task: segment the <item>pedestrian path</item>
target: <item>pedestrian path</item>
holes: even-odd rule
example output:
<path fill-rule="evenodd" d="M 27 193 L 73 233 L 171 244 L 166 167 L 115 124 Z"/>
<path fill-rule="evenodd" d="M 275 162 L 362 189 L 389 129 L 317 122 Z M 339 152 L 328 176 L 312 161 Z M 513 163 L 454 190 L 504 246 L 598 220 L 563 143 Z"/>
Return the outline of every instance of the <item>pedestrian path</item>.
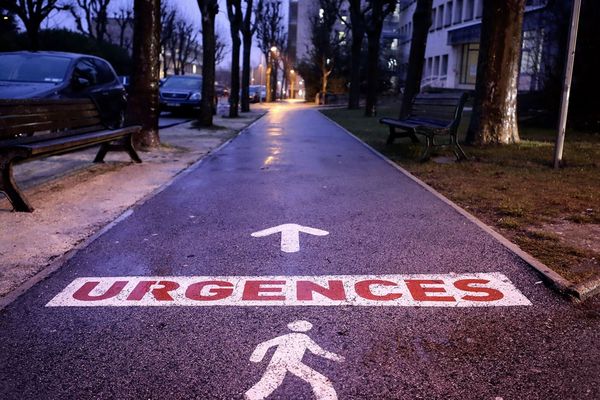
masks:
<path fill-rule="evenodd" d="M 380 158 L 316 110 L 302 105 L 278 105 L 229 145 L 204 160 L 79 253 L 50 278 L 36 286 L 0 314 L 0 398 L 35 399 L 39 398 L 356 399 L 464 399 L 595 398 L 600 396 L 600 320 L 550 291 L 524 262 L 459 213 Z"/>

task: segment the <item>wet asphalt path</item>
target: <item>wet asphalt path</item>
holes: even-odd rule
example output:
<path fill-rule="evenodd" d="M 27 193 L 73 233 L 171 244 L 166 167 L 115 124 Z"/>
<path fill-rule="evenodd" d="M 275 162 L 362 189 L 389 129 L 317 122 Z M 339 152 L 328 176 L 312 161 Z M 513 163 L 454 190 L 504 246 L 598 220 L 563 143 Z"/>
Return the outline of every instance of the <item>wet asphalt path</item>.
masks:
<path fill-rule="evenodd" d="M 576 307 L 539 283 L 540 278 L 525 264 L 473 224 L 379 158 L 317 112 L 303 107 L 279 106 L 226 147 L 211 156 L 75 256 L 56 273 L 33 288 L 0 313 L 0 399 L 240 399 L 263 375 L 273 354 L 272 348 L 259 363 L 249 361 L 258 344 L 291 332 L 285 325 L 296 320 L 309 321 L 314 327 L 306 333 L 317 345 L 346 359 L 341 362 L 306 353 L 301 362 L 326 376 L 340 399 L 600 399 L 600 321 L 597 304 Z M 291 276 L 413 274 L 503 273 L 532 304 L 528 306 L 496 307 L 227 306 L 184 307 L 44 307 L 77 277 L 148 277 L 218 276 L 220 281 L 232 276 Z M 281 252 L 279 236 L 251 237 L 251 233 L 288 222 L 329 231 L 328 236 L 301 235 L 299 252 Z M 290 373 L 268 399 L 315 399 L 308 383 Z M 282 294 L 271 285 L 265 296 Z"/>

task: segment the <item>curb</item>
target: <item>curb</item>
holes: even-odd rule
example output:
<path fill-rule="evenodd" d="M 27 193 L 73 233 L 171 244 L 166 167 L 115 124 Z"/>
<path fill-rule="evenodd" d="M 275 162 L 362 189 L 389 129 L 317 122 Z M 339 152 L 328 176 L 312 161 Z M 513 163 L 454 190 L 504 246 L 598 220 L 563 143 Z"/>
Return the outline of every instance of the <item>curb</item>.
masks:
<path fill-rule="evenodd" d="M 600 293 L 600 277 L 583 282 L 579 284 L 574 284 L 570 281 L 564 278 L 527 252 L 523 251 L 520 247 L 512 242 L 488 225 L 446 197 L 405 169 L 372 147 L 342 126 L 322 113 L 320 114 L 327 119 L 378 157 L 390 165 L 459 213 L 495 239 L 511 252 L 520 258 L 528 264 L 541 275 L 543 280 L 560 293 L 565 295 L 570 299 L 576 301 L 584 301 L 593 296 Z"/>
<path fill-rule="evenodd" d="M 207 153 L 188 167 L 177 172 L 170 180 L 144 196 L 139 200 L 130 206 L 115 219 L 104 226 L 90 236 L 84 239 L 62 255 L 58 257 L 51 262 L 43 269 L 33 276 L 29 278 L 10 292 L 0 299 L 0 311 L 7 307 L 38 283 L 46 279 L 59 269 L 72 258 L 81 250 L 87 247 L 100 237 L 109 231 L 117 225 L 128 218 L 134 213 L 134 209 L 140 207 L 154 197 L 162 192 L 169 187 L 176 181 L 182 178 L 200 167 L 209 157 L 225 148 L 235 139 L 247 131 L 268 113 L 268 111 L 261 115 L 249 125 L 242 129 L 235 135 L 214 149 Z"/>

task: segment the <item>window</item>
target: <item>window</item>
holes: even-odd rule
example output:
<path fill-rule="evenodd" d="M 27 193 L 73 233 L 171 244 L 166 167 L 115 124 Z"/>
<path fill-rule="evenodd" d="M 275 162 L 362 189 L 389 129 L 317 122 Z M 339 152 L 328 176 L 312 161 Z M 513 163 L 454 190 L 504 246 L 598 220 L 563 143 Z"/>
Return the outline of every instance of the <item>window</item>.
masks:
<path fill-rule="evenodd" d="M 436 20 L 436 10 L 434 7 L 432 10 L 431 19 L 432 23 L 430 27 L 430 31 L 431 31 L 435 30 Z"/>
<path fill-rule="evenodd" d="M 74 76 L 83 78 L 87 79 L 90 83 L 90 85 L 96 85 L 98 82 L 98 72 L 96 68 L 91 59 L 85 59 L 78 61 L 75 67 L 73 74 Z"/>
<path fill-rule="evenodd" d="M 445 77 L 448 73 L 448 55 L 443 55 L 442 59 L 440 75 Z"/>
<path fill-rule="evenodd" d="M 454 13 L 453 24 L 457 24 L 462 22 L 462 14 L 463 4 L 463 0 L 456 0 L 454 9 Z"/>
<path fill-rule="evenodd" d="M 115 77 L 111 68 L 106 62 L 100 60 L 94 59 L 93 62 L 95 65 L 98 72 L 98 83 L 103 84 L 110 83 L 115 81 Z"/>
<path fill-rule="evenodd" d="M 438 7 L 437 16 L 437 20 L 436 29 L 440 29 L 443 27 L 444 19 L 444 5 L 442 5 Z"/>
<path fill-rule="evenodd" d="M 473 19 L 474 11 L 474 0 L 466 0 L 465 6 L 464 17 L 464 21 L 469 21 Z"/>
<path fill-rule="evenodd" d="M 437 56 L 435 58 L 434 56 L 433 67 L 433 75 L 435 76 L 439 76 L 439 66 L 440 58 L 441 57 Z"/>
<path fill-rule="evenodd" d="M 427 59 L 427 65 L 426 76 L 429 77 L 432 75 L 432 61 L 433 61 L 432 57 L 431 57 Z"/>
<path fill-rule="evenodd" d="M 453 2 L 451 1 L 446 4 L 445 12 L 446 10 L 444 26 L 450 26 L 452 22 L 452 18 Z"/>
<path fill-rule="evenodd" d="M 477 62 L 479 51 L 479 44 L 477 43 L 463 45 L 462 50 L 461 62 L 460 67 L 460 80 L 459 80 L 461 84 L 469 84 L 474 85 L 476 81 L 477 69 Z"/>
<path fill-rule="evenodd" d="M 474 15 L 475 13 L 475 18 L 480 18 L 482 17 L 483 5 L 483 0 L 475 0 L 475 10 Z"/>

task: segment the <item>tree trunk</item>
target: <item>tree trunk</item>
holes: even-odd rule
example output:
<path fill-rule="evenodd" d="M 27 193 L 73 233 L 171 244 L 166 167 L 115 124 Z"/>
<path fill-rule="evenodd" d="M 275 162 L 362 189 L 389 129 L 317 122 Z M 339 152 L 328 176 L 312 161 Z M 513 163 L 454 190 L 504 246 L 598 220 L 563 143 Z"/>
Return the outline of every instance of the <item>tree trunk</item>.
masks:
<path fill-rule="evenodd" d="M 35 22 L 31 22 L 31 23 L 26 24 L 26 30 L 27 36 L 29 40 L 29 50 L 32 51 L 38 51 L 40 47 L 39 37 L 40 25 L 41 24 L 36 24 Z"/>
<path fill-rule="evenodd" d="M 360 100 L 361 66 L 362 44 L 364 37 L 364 31 L 358 33 L 354 28 L 352 31 L 351 60 L 350 83 L 348 109 L 356 109 L 360 108 Z M 361 34 L 360 38 L 356 36 Z"/>
<path fill-rule="evenodd" d="M 364 19 L 361 10 L 361 0 L 350 0 L 350 14 L 352 39 L 351 48 L 351 61 L 350 82 L 350 86 L 348 104 L 348 109 L 360 109 L 360 95 L 362 46 L 365 34 Z"/>
<path fill-rule="evenodd" d="M 400 118 L 405 118 L 408 114 L 413 100 L 420 90 L 427 39 L 430 26 L 432 22 L 431 20 L 432 0 L 417 0 L 416 9 L 413 18 L 413 32 L 410 50 L 407 74 L 400 112 Z"/>
<path fill-rule="evenodd" d="M 480 145 L 491 144 L 507 144 L 519 142 L 519 136 L 517 122 L 517 94 L 521 47 L 521 39 L 525 0 L 485 0 L 484 2 L 476 84 L 473 111 L 467 135 L 467 143 Z"/>
<path fill-rule="evenodd" d="M 227 0 L 227 12 L 230 25 L 230 30 L 232 42 L 231 75 L 229 101 L 229 118 L 237 118 L 239 114 L 240 78 L 240 45 L 241 47 L 240 33 L 243 21 L 242 17 L 241 0 Z"/>
<path fill-rule="evenodd" d="M 275 102 L 277 99 L 277 82 L 278 68 L 276 63 L 272 62 L 270 78 L 271 93 L 270 100 L 271 102 Z"/>
<path fill-rule="evenodd" d="M 242 66 L 241 112 L 250 112 L 250 105 L 249 92 L 251 69 L 251 60 L 252 39 L 255 29 L 252 25 L 253 4 L 253 0 L 246 0 L 246 8 L 242 26 L 242 39 L 243 43 Z"/>
<path fill-rule="evenodd" d="M 252 42 L 252 36 L 244 33 L 243 38 L 242 70 L 241 109 L 242 112 L 249 112 L 250 110 L 249 88 L 250 84 L 250 80 L 251 66 L 250 62 Z"/>
<path fill-rule="evenodd" d="M 270 102 L 273 101 L 272 98 L 272 89 L 271 91 L 272 82 L 271 78 L 272 72 L 272 65 L 268 57 L 269 57 L 267 54 L 266 77 L 265 75 L 266 81 L 266 102 Z"/>
<path fill-rule="evenodd" d="M 134 137 L 134 143 L 136 147 L 145 148 L 159 147 L 160 143 L 158 123 L 159 113 L 159 100 L 158 95 L 160 63 L 159 57 L 160 49 L 160 0 L 134 0 L 134 11 L 133 58 L 134 63 L 131 83 L 132 95 L 128 102 L 127 117 L 129 123 L 143 126 L 141 132 Z"/>
<path fill-rule="evenodd" d="M 215 64 L 216 46 L 215 23 L 215 17 L 218 12 L 218 5 L 217 0 L 198 0 L 198 2 L 202 16 L 202 33 L 203 55 L 203 73 L 202 96 L 200 110 L 199 122 L 201 126 L 208 127 L 212 126 L 213 122 L 215 91 Z"/>
<path fill-rule="evenodd" d="M 367 36 L 368 42 L 367 79 L 367 92 L 366 99 L 365 116 L 371 117 L 376 115 L 377 91 L 378 91 L 379 65 L 380 40 L 382 24 L 379 24 L 375 27 L 373 32 L 369 32 Z"/>
<path fill-rule="evenodd" d="M 236 34 L 232 36 L 232 54 L 231 77 L 231 85 L 229 99 L 230 108 L 229 113 L 229 118 L 234 118 L 239 116 L 238 111 L 239 106 L 240 86 L 240 67 L 239 63 L 240 55 L 240 48 L 241 42 L 239 36 L 236 30 Z"/>

